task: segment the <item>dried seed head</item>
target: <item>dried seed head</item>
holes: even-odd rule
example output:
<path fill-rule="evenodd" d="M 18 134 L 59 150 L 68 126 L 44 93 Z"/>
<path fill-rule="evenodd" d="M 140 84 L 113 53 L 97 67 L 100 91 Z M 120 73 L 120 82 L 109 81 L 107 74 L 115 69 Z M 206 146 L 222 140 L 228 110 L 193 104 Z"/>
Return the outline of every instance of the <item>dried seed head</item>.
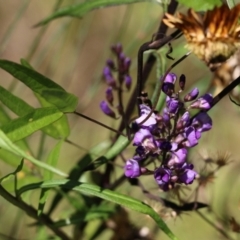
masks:
<path fill-rule="evenodd" d="M 207 64 L 211 70 L 215 70 L 217 68 L 231 56 L 235 53 L 240 46 L 240 26 L 238 22 L 240 14 L 240 4 L 236 5 L 235 7 L 230 10 L 225 4 L 220 7 L 216 7 L 212 10 L 208 11 L 203 15 L 197 14 L 194 10 L 190 9 L 188 10 L 188 14 L 186 15 L 180 13 L 175 17 L 167 13 L 166 12 L 165 17 L 163 20 L 166 25 L 172 28 L 177 28 L 183 31 L 187 41 L 187 47 L 193 52 L 202 60 Z"/>

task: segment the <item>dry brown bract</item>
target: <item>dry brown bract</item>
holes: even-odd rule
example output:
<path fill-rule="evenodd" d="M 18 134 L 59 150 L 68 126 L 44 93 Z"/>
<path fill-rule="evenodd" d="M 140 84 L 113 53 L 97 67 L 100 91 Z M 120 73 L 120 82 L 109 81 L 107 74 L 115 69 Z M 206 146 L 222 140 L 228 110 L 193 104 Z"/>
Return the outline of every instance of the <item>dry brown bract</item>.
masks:
<path fill-rule="evenodd" d="M 209 66 L 211 70 L 214 70 L 224 62 L 232 55 L 233 55 L 240 46 L 240 25 L 238 21 L 240 14 L 240 3 L 230 10 L 227 5 L 223 5 L 220 7 L 216 7 L 212 10 L 205 13 L 204 16 L 197 14 L 194 10 L 190 9 L 188 10 L 188 14 L 186 15 L 179 13 L 175 17 L 167 13 L 166 12 L 165 17 L 163 20 L 166 25 L 172 28 L 177 28 L 183 31 L 184 34 L 188 43 L 187 47 Z"/>

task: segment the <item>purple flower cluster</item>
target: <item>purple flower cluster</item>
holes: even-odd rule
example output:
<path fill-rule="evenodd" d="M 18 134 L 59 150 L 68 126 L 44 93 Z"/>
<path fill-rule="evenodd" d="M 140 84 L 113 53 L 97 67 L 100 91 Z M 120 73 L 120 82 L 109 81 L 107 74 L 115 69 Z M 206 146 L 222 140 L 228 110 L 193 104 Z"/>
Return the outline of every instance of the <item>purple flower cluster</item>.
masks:
<path fill-rule="evenodd" d="M 120 44 L 116 44 L 111 47 L 111 49 L 116 58 L 117 62 L 115 65 L 115 62 L 111 59 L 107 60 L 106 65 L 103 70 L 103 76 L 108 86 L 108 87 L 105 92 L 105 96 L 106 100 L 105 100 L 100 103 L 100 107 L 104 114 L 105 114 L 113 118 L 116 118 L 116 114 L 114 110 L 113 111 L 114 103 L 114 96 L 113 91 L 117 91 L 119 92 L 118 96 L 120 96 L 122 91 L 123 91 L 123 85 L 125 85 L 125 89 L 128 90 L 132 87 L 131 86 L 132 80 L 130 75 L 129 74 L 129 69 L 131 64 L 131 60 L 130 58 L 125 56 L 123 52 L 122 45 Z M 117 109 L 119 114 L 122 115 L 122 111 L 121 106 L 116 106 Z"/>
<path fill-rule="evenodd" d="M 133 122 L 132 127 L 134 131 L 133 145 L 136 146 L 136 153 L 134 157 L 126 161 L 125 170 L 126 177 L 135 178 L 145 174 L 153 174 L 156 181 L 161 189 L 166 191 L 174 187 L 175 184 L 191 184 L 195 179 L 197 174 L 193 169 L 193 165 L 186 162 L 188 152 L 188 148 L 194 147 L 198 142 L 203 132 L 211 129 L 212 125 L 212 120 L 206 112 L 211 106 L 213 99 L 210 94 L 206 94 L 198 98 L 199 91 L 196 87 L 191 91 L 181 100 L 180 96 L 185 84 L 185 77 L 183 74 L 179 79 L 179 84 L 180 90 L 175 93 L 175 86 L 177 78 L 175 74 L 171 73 L 166 76 L 162 85 L 162 90 L 166 95 L 166 105 L 161 114 L 151 109 L 151 104 L 141 103 L 140 108 L 141 112 L 139 117 Z M 152 171 L 146 167 L 152 159 L 160 161 L 160 165 Z M 196 109 L 202 110 L 191 118 L 189 110 Z"/>

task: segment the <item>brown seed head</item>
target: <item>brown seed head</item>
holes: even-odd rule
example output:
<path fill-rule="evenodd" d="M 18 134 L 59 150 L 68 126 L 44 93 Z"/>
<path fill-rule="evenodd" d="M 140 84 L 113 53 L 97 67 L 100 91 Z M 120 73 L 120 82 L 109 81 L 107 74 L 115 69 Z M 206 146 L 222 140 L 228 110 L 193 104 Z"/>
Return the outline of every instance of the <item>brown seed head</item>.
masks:
<path fill-rule="evenodd" d="M 240 46 L 240 25 L 238 21 L 240 14 L 240 4 L 236 5 L 235 7 L 230 10 L 225 4 L 220 7 L 216 7 L 212 10 L 208 11 L 203 15 L 198 14 L 193 10 L 189 8 L 187 15 L 182 14 L 178 13 L 176 17 L 166 13 L 163 22 L 171 28 L 177 28 L 183 31 L 184 34 L 187 41 L 187 47 L 209 66 L 211 70 L 214 70 L 224 62 L 232 55 L 235 53 Z"/>

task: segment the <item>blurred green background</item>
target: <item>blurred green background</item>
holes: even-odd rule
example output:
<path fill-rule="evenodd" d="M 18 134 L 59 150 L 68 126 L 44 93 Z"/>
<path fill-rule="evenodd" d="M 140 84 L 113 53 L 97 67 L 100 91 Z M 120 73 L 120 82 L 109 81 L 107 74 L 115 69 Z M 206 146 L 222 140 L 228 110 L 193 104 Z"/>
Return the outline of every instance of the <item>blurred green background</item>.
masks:
<path fill-rule="evenodd" d="M 117 129 L 120 120 L 113 120 L 104 115 L 99 108 L 100 101 L 104 99 L 106 85 L 102 78 L 102 72 L 106 59 L 111 58 L 110 45 L 121 42 L 127 55 L 132 58 L 131 76 L 136 84 L 137 52 L 141 44 L 150 40 L 157 29 L 163 14 L 163 9 L 160 4 L 149 2 L 99 9 L 88 13 L 81 19 L 66 17 L 55 20 L 43 27 L 34 28 L 33 25 L 50 15 L 54 10 L 80 1 L 63 0 L 53 1 L 21 0 L 0 1 L 0 58 L 10 60 L 19 63 L 21 58 L 26 59 L 36 70 L 58 83 L 68 91 L 79 97 L 78 111 Z M 205 208 L 199 211 L 220 229 L 227 232 L 232 239 L 240 239 L 240 235 L 229 230 L 229 218 L 234 217 L 236 221 L 240 223 L 240 180 L 239 176 L 240 168 L 240 108 L 236 106 L 226 97 L 210 111 L 213 122 L 213 129 L 204 134 L 198 146 L 191 151 L 190 160 L 195 164 L 197 170 L 201 170 L 206 160 L 210 158 L 217 159 L 229 153 L 231 163 L 217 172 L 212 182 L 199 189 L 198 201 L 209 204 L 211 210 Z M 170 211 L 165 211 L 159 203 L 149 199 L 137 188 L 132 186 L 126 181 L 117 191 L 139 199 L 149 204 L 162 215 L 170 228 L 179 239 L 209 240 L 214 239 L 227 239 L 197 213 L 193 212 L 183 213 L 175 218 Z M 80 146 L 80 148 L 65 142 L 60 155 L 59 168 L 68 173 L 78 160 L 94 146 L 110 138 L 111 132 L 91 122 L 73 115 L 68 115 L 71 131 L 70 140 Z M 0 197 L 0 239 L 12 239 L 3 236 L 10 236 L 16 239 L 40 239 L 35 226 L 30 226 L 34 221 Z M 186 60 L 178 65 L 173 71 L 177 74 L 185 73 L 187 80 L 187 88 L 197 85 L 204 91 L 211 81 L 212 74 L 204 64 L 191 54 Z M 34 107 L 38 108 L 39 104 L 31 91 L 1 69 L 0 74 L 0 84 L 11 91 Z M 44 160 L 54 145 L 56 141 L 38 132 L 27 138 L 34 155 Z M 126 209 L 133 224 L 141 228 L 147 227 L 153 239 L 168 239 L 165 235 L 157 229 L 154 222 L 148 217 Z M 53 220 L 68 217 L 71 212 L 68 203 L 64 200 L 53 213 Z M 182 38 L 172 42 L 174 52 L 170 55 L 177 59 L 187 52 L 184 46 L 186 41 Z M 143 177 L 142 182 L 147 189 L 155 194 L 165 195 L 158 190 L 153 177 Z M 16 168 L 16 167 L 0 159 L 0 173 L 2 177 Z M 151 93 L 155 84 L 157 67 L 155 67 L 146 85 L 146 89 Z M 120 158 L 116 165 L 116 178 L 121 175 L 123 162 Z M 37 191 L 28 195 L 31 203 L 35 206 L 39 193 Z M 132 156 L 134 148 L 130 146 L 123 154 L 126 159 Z M 38 180 L 22 174 L 22 184 Z M 95 239 L 110 239 L 112 234 L 110 230 Z M 192 199 L 193 195 L 186 188 L 186 200 Z M 131 94 L 126 92 L 124 95 L 126 104 Z M 69 234 L 72 230 L 72 226 L 64 228 Z M 93 221 L 89 231 L 96 225 L 98 221 Z M 82 181 L 91 181 L 90 176 L 86 176 Z M 166 65 L 171 66 L 171 60 L 166 59 Z M 178 11 L 186 11 L 183 7 L 179 6 Z M 6 109 L 10 116 L 17 117 Z M 164 48 L 160 52 L 165 53 L 168 48 Z M 44 137 L 44 146 L 40 145 Z"/>

